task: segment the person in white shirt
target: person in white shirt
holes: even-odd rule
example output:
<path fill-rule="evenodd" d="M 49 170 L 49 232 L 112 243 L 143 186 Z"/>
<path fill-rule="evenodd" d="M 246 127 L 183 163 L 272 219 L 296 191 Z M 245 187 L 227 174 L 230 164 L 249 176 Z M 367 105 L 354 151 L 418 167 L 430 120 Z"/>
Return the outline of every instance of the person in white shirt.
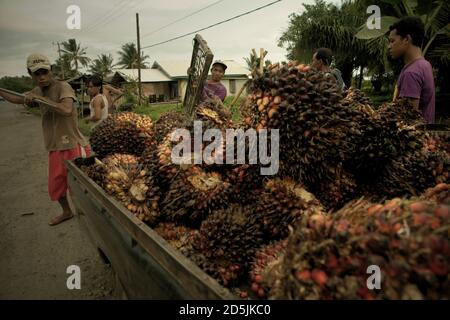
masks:
<path fill-rule="evenodd" d="M 102 88 L 103 82 L 101 77 L 97 75 L 93 75 L 88 82 L 87 90 L 89 95 L 91 99 L 89 107 L 90 109 L 90 116 L 86 120 L 87 122 L 92 124 L 92 128 L 96 126 L 102 121 L 108 117 L 109 104 L 108 100 L 104 94 Z"/>

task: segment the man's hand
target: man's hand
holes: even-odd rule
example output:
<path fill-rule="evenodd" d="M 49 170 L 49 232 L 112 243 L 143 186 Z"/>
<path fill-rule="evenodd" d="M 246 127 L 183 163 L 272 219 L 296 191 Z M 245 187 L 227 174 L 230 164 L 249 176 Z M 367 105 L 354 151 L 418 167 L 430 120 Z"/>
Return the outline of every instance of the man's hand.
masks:
<path fill-rule="evenodd" d="M 42 99 L 44 98 L 32 92 L 29 92 L 25 94 L 25 100 L 24 100 L 27 105 L 31 104 L 35 99 Z"/>

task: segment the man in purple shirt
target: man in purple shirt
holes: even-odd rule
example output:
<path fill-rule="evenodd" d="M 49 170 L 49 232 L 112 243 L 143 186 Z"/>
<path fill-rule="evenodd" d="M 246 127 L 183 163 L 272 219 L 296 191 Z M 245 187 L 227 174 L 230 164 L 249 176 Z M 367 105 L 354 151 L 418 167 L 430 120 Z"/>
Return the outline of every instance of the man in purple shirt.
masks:
<path fill-rule="evenodd" d="M 215 61 L 212 66 L 211 73 L 211 78 L 205 83 L 202 96 L 202 100 L 213 99 L 219 99 L 223 102 L 227 95 L 227 91 L 225 87 L 221 82 L 221 80 L 224 75 L 227 66 L 224 62 L 220 61 Z"/>
<path fill-rule="evenodd" d="M 394 99 L 407 99 L 412 107 L 421 110 L 427 123 L 434 123 L 435 119 L 435 87 L 431 64 L 422 55 L 421 46 L 424 36 L 424 27 L 423 23 L 419 17 L 405 17 L 390 26 L 389 45 L 389 53 L 395 59 L 402 59 L 405 64 L 399 76 L 397 83 L 397 94 Z"/>

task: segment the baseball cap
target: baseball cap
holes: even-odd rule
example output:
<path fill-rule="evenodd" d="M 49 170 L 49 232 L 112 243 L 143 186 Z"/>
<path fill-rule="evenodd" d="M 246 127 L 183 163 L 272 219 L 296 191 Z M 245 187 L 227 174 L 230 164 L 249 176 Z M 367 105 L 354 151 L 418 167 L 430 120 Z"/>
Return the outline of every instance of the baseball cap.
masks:
<path fill-rule="evenodd" d="M 30 54 L 27 59 L 27 67 L 32 73 L 40 69 L 52 70 L 51 69 L 51 65 L 49 59 L 45 56 L 41 54 L 35 53 L 34 54 Z"/>
<path fill-rule="evenodd" d="M 227 65 L 222 61 L 221 60 L 217 60 L 211 65 L 213 66 L 217 64 L 219 64 L 223 66 L 225 71 L 227 69 Z"/>

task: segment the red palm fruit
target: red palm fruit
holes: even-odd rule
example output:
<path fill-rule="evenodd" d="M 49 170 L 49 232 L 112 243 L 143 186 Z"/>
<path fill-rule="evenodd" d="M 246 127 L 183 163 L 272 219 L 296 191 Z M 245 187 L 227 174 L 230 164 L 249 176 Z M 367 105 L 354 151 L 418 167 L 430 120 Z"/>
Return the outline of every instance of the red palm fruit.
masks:
<path fill-rule="evenodd" d="M 440 205 L 439 207 L 435 209 L 435 214 L 437 217 L 444 218 L 448 218 L 450 215 L 450 207 L 448 206 Z"/>
<path fill-rule="evenodd" d="M 296 273 L 296 278 L 301 281 L 306 281 L 311 279 L 311 272 L 308 270 L 298 270 Z"/>
<path fill-rule="evenodd" d="M 367 211 L 369 215 L 378 213 L 379 212 L 383 209 L 383 205 L 379 204 L 376 204 L 367 209 Z"/>
<path fill-rule="evenodd" d="M 425 204 L 422 202 L 415 202 L 410 205 L 410 209 L 413 210 L 411 211 L 417 213 L 425 211 L 427 208 L 426 204 Z"/>
<path fill-rule="evenodd" d="M 264 299 L 266 296 L 266 294 L 263 288 L 260 288 L 257 293 L 258 297 L 262 299 Z"/>
<path fill-rule="evenodd" d="M 318 285 L 322 286 L 326 284 L 328 280 L 328 277 L 325 272 L 321 270 L 316 269 L 312 271 L 311 277 L 315 283 L 316 282 Z"/>

